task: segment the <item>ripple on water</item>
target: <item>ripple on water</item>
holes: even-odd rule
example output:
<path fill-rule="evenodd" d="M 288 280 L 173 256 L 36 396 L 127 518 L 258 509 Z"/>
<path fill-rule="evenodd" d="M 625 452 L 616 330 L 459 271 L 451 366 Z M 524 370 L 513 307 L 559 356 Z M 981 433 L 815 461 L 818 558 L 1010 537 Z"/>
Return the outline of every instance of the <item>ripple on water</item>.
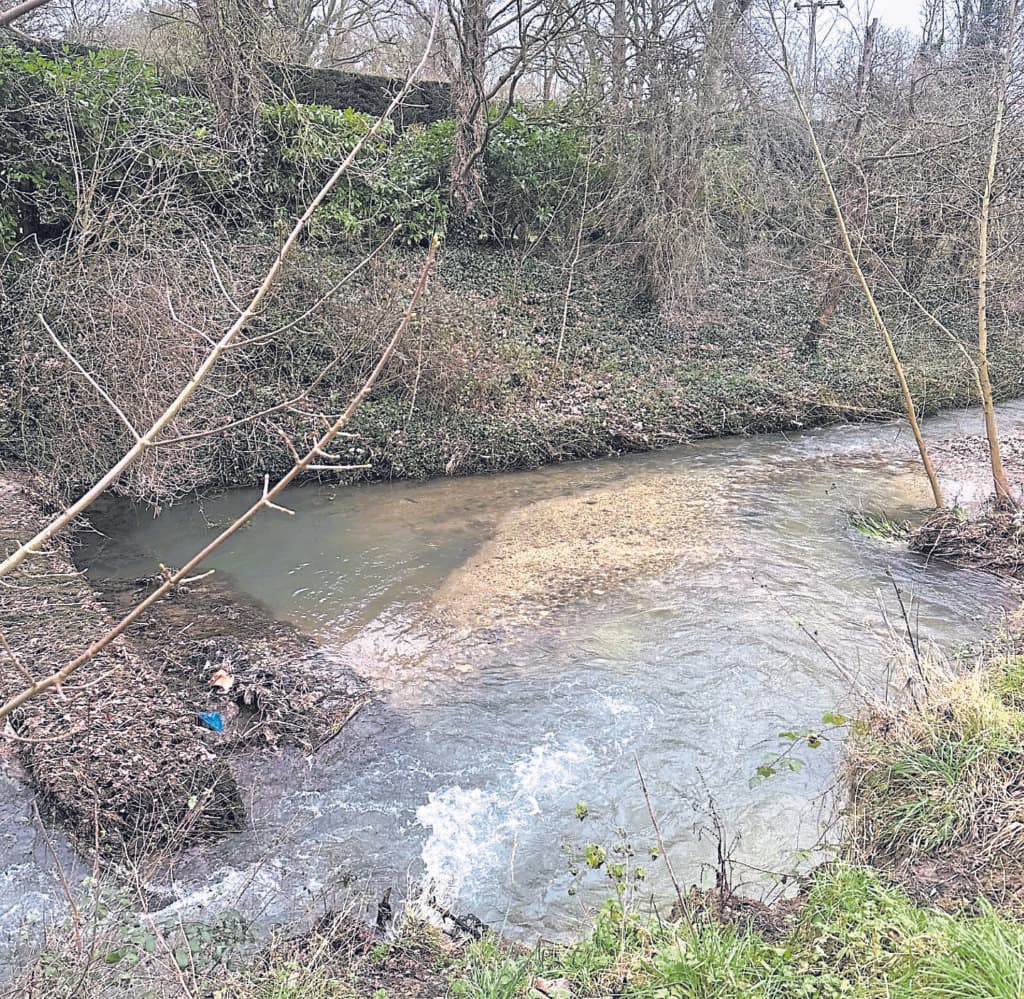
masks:
<path fill-rule="evenodd" d="M 382 886 L 425 878 L 438 896 L 528 937 L 569 930 L 608 889 L 604 875 L 595 873 L 573 899 L 562 843 L 611 842 L 621 826 L 641 848 L 653 838 L 632 756 L 639 755 L 679 874 L 691 881 L 714 856 L 706 809 L 712 797 L 731 837 L 740 837 L 739 857 L 758 867 L 786 865 L 818 836 L 819 797 L 831 782 L 836 746 L 809 755 L 802 773 L 752 787 L 750 778 L 783 729 L 818 724 L 824 711 L 852 706 L 851 675 L 868 690 L 883 690 L 888 654 L 903 624 L 892 578 L 908 603 L 915 626 L 944 646 L 979 638 L 1011 597 L 999 582 L 980 574 L 931 566 L 900 548 L 871 543 L 847 527 L 846 511 L 859 508 L 909 515 L 927 496 L 909 459 L 912 443 L 899 428 L 875 425 L 784 437 L 727 440 L 613 461 L 569 465 L 513 476 L 323 491 L 299 488 L 288 502 L 299 517 L 261 519 L 211 562 L 281 617 L 295 621 L 329 645 L 337 660 L 371 677 L 383 693 L 318 757 L 284 756 L 248 775 L 257 826 L 176 865 L 176 911 L 238 903 L 244 887 L 249 911 L 280 920 L 356 872 Z M 441 590 L 451 604 L 460 568 L 496 551 L 495 538 L 534 550 L 553 540 L 558 558 L 572 558 L 565 531 L 589 522 L 601 537 L 615 536 L 616 516 L 587 517 L 581 505 L 597 495 L 634 509 L 624 522 L 656 541 L 660 554 L 640 576 L 587 583 L 578 599 L 540 621 L 526 614 L 512 626 L 461 634 L 424 626 Z M 96 572 L 143 576 L 159 562 L 178 564 L 209 533 L 197 509 L 183 504 L 156 520 L 131 515 L 105 550 L 92 552 Z M 252 497 L 233 494 L 205 504 L 207 517 L 221 520 Z M 929 423 L 929 433 L 954 433 L 959 418 Z M 628 559 L 630 534 L 616 536 L 616 558 Z M 1024 424 L 1024 408 L 1009 409 L 1004 425 Z M 585 824 L 573 814 L 580 799 L 591 807 Z M 496 571 L 494 594 L 515 588 Z M 16 818 L 5 812 L 0 830 L 9 831 Z"/>

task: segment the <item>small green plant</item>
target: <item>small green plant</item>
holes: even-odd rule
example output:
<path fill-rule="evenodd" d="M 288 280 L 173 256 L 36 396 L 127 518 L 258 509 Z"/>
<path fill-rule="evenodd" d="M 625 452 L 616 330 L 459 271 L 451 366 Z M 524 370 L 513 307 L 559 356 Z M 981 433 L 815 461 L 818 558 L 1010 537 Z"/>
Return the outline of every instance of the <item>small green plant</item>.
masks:
<path fill-rule="evenodd" d="M 452 982 L 451 994 L 458 999 L 513 999 L 521 994 L 530 979 L 533 964 L 528 955 L 514 953 L 502 945 L 499 939 L 489 934 L 470 945 L 466 953 L 460 977 Z"/>
<path fill-rule="evenodd" d="M 821 726 L 814 728 L 802 728 L 780 732 L 778 738 L 786 745 L 782 751 L 766 756 L 764 760 L 756 769 L 752 784 L 771 778 L 782 772 L 798 772 L 803 769 L 804 761 L 793 754 L 801 747 L 817 751 L 838 732 L 850 724 L 848 718 L 834 712 L 827 712 L 823 715 Z"/>
<path fill-rule="evenodd" d="M 849 524 L 862 535 L 875 541 L 895 543 L 907 541 L 911 534 L 911 528 L 909 522 L 892 520 L 883 514 L 878 515 L 863 511 L 848 513 Z"/>

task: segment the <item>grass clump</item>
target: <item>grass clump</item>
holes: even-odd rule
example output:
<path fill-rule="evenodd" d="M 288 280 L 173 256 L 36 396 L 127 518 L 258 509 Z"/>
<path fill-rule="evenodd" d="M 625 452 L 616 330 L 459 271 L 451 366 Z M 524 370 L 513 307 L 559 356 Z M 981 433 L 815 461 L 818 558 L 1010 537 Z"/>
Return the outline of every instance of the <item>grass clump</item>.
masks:
<path fill-rule="evenodd" d="M 1024 927 L 1003 918 L 988 909 L 981 916 L 967 920 L 949 920 L 945 938 L 946 948 L 940 953 L 927 953 L 921 956 L 912 985 L 918 994 L 953 999 L 957 997 L 990 997 L 994 999 L 1017 999 L 1024 994 Z"/>
<path fill-rule="evenodd" d="M 998 849 L 1016 860 L 1024 859 L 1024 834 L 1019 824 L 1024 808 L 1024 715 L 1021 711 L 1024 660 L 1012 656 L 989 661 L 947 680 L 932 681 L 914 706 L 878 714 L 853 735 L 849 749 L 851 799 L 850 832 L 854 850 L 863 858 L 878 862 L 970 847 L 976 855 L 991 855 Z"/>
<path fill-rule="evenodd" d="M 907 541 L 910 535 L 910 527 L 908 522 L 894 520 L 883 514 L 875 514 L 865 511 L 853 511 L 848 514 L 849 525 L 864 536 L 874 541 L 895 543 Z"/>

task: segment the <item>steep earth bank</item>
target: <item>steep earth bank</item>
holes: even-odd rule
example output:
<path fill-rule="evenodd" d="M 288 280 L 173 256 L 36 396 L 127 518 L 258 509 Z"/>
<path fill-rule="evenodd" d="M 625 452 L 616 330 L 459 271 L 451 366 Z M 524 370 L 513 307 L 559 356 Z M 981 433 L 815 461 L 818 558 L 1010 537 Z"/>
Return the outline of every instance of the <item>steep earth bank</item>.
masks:
<path fill-rule="evenodd" d="M 699 289 L 687 309 L 665 318 L 597 243 L 576 262 L 566 248 L 447 247 L 412 329 L 380 385 L 358 414 L 343 461 L 367 466 L 343 478 L 421 478 L 529 468 L 560 461 L 651 449 L 711 436 L 786 430 L 838 421 L 883 419 L 901 412 L 897 387 L 880 341 L 852 288 L 828 329 L 811 344 L 807 332 L 820 296 L 819 282 L 796 260 L 736 257 Z M 415 250 L 383 249 L 343 282 L 363 257 L 355 247 L 310 245 L 298 254 L 243 345 L 233 349 L 155 449 L 115 486 L 123 495 L 163 504 L 200 489 L 257 484 L 292 461 L 285 436 L 300 444 L 321 424 L 319 414 L 339 412 L 372 365 L 407 299 L 422 254 Z M 219 337 L 273 255 L 271 234 L 255 231 L 233 237 L 218 268 L 220 291 L 203 248 L 183 243 L 173 260 L 132 257 L 87 274 L 62 300 L 59 333 L 68 348 L 136 425 L 147 427 L 187 379 L 212 338 Z M 119 419 L 59 352 L 38 322 L 63 280 L 60 260 L 47 253 L 7 269 L 0 298 L 0 373 L 9 390 L 0 396 L 0 463 L 42 471 L 65 494 L 95 480 L 131 441 Z M 897 297 L 885 302 L 919 407 L 925 412 L 973 402 L 974 384 L 958 349 Z M 1024 343 L 994 330 L 992 373 L 1000 398 L 1021 393 Z M 970 341 L 973 308 L 968 302 L 943 305 L 945 325 Z"/>

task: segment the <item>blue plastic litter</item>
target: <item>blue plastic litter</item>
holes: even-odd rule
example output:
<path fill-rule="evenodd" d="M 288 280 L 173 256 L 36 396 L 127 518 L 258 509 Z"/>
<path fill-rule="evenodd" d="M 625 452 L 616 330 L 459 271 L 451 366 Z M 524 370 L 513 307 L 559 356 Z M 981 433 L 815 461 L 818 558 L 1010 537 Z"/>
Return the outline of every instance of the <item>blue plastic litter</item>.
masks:
<path fill-rule="evenodd" d="M 197 716 L 200 723 L 209 729 L 217 733 L 223 732 L 225 727 L 223 716 L 218 712 L 199 712 Z"/>

